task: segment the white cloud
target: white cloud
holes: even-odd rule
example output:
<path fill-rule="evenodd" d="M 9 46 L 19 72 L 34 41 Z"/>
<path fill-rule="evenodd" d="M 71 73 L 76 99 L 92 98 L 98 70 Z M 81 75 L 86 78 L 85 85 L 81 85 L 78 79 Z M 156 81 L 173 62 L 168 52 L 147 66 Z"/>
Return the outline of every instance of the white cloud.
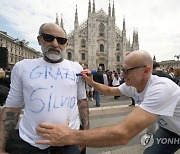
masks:
<path fill-rule="evenodd" d="M 140 49 L 144 49 L 150 52 L 153 57 L 155 55 L 158 61 L 162 60 L 173 59 L 174 55 L 180 54 L 180 28 L 180 10 L 179 8 L 180 4 L 180 0 L 172 0 L 174 1 L 166 0 L 129 0 L 123 1 L 115 0 L 115 7 L 116 23 L 119 28 L 122 29 L 123 16 L 125 16 L 126 21 L 127 39 L 129 36 L 132 41 L 133 28 L 137 28 L 139 33 L 139 37 Z M 63 17 L 64 26 L 67 32 L 72 31 L 74 26 L 74 20 L 76 5 L 77 4 L 79 23 L 81 23 L 87 19 L 88 9 L 88 4 L 89 0 L 43 0 L 1 0 L 0 11 L 0 17 L 5 19 L 10 23 L 7 23 L 10 28 L 15 30 L 24 38 L 30 42 L 30 46 L 37 48 L 36 38 L 38 31 L 40 25 L 45 22 L 54 22 L 56 17 L 56 13 L 58 13 L 60 19 L 62 13 Z M 102 8 L 106 13 L 108 12 L 109 0 L 95 0 L 96 11 Z M 4 27 L 3 23 L 0 23 L 0 27 Z M 111 1 L 111 8 L 113 2 Z M 91 0 L 91 4 L 94 2 Z"/>

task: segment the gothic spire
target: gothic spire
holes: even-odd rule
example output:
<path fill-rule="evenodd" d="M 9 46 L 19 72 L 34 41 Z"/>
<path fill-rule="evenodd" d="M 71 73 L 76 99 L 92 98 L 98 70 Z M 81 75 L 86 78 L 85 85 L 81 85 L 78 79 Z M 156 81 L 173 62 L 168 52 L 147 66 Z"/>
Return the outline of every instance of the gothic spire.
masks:
<path fill-rule="evenodd" d="M 136 42 L 138 42 L 138 30 L 137 28 L 136 35 Z"/>
<path fill-rule="evenodd" d="M 125 24 L 125 16 L 123 19 L 123 30 L 125 30 L 126 29 Z"/>
<path fill-rule="evenodd" d="M 64 30 L 63 21 L 63 15 L 61 13 L 61 21 L 60 25 Z"/>
<path fill-rule="evenodd" d="M 77 9 L 77 5 L 76 3 L 76 7 L 75 16 L 75 22 L 78 22 L 78 16 Z"/>
<path fill-rule="evenodd" d="M 156 61 L 156 58 L 154 54 L 153 61 Z"/>
<path fill-rule="evenodd" d="M 135 28 L 133 31 L 133 44 L 135 41 Z"/>
<path fill-rule="evenodd" d="M 93 0 L 93 13 L 95 13 L 95 0 Z"/>
<path fill-rule="evenodd" d="M 113 4 L 112 13 L 112 17 L 115 17 L 115 11 L 114 4 L 114 0 L 113 0 Z"/>
<path fill-rule="evenodd" d="M 134 28 L 133 33 L 133 42 L 137 42 L 138 44 L 138 30 Z"/>
<path fill-rule="evenodd" d="M 138 29 L 137 31 L 134 27 L 133 34 L 133 38 L 132 43 L 133 51 L 139 49 L 139 45 L 138 36 Z"/>
<path fill-rule="evenodd" d="M 74 25 L 74 29 L 77 33 L 78 29 L 78 25 L 79 25 L 78 21 L 78 17 L 77 8 L 77 3 L 76 5 L 75 16 Z"/>
<path fill-rule="evenodd" d="M 109 5 L 108 12 L 108 16 L 111 16 L 111 11 L 110 0 L 109 1 Z"/>
<path fill-rule="evenodd" d="M 88 16 L 91 12 L 91 0 L 89 0 L 88 11 Z"/>
<path fill-rule="evenodd" d="M 59 24 L 59 20 L 57 12 L 56 15 L 56 20 L 55 22 L 58 26 Z"/>

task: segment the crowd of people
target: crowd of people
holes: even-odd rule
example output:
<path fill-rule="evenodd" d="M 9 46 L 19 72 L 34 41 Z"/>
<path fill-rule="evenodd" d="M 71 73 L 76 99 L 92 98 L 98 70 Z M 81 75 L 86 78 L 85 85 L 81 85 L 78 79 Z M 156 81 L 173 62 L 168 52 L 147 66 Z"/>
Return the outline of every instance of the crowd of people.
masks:
<path fill-rule="evenodd" d="M 117 87 L 125 82 L 122 76 L 121 77 L 121 72 L 115 71 L 116 70 L 110 71 L 112 70 L 106 70 L 104 71 L 100 65 L 97 69 L 98 73 L 102 74 L 101 79 L 97 81 L 100 83 L 102 83 L 111 87 Z M 161 69 L 159 62 L 153 61 L 153 70 L 152 74 L 162 77 L 166 77 L 170 79 L 180 86 L 180 70 L 179 68 L 173 69 L 173 67 L 168 66 L 165 70 Z M 92 101 L 93 100 L 95 99 L 96 101 L 96 106 L 99 107 L 100 105 L 100 95 L 102 95 L 93 88 L 93 87 L 86 83 L 86 86 L 87 98 Z M 135 106 L 135 101 L 131 96 L 130 98 L 132 103 L 128 106 Z M 86 69 L 87 69 L 87 66 L 84 65 L 86 64 L 82 64 L 83 68 Z M 121 96 L 114 96 L 114 99 L 117 99 Z M 95 76 L 97 75 L 94 75 L 95 79 L 96 78 Z M 102 77 L 103 75 L 103 79 L 102 79 Z M 95 80 L 96 82 L 96 79 Z"/>
<path fill-rule="evenodd" d="M 99 83 L 113 87 L 117 87 L 121 84 L 125 82 L 124 81 L 122 77 L 121 76 L 120 72 L 115 71 L 114 69 L 114 71 L 106 70 L 105 72 L 101 66 L 98 66 L 96 70 L 97 73 L 94 73 L 93 76 L 93 80 Z M 100 106 L 100 102 L 102 94 L 95 90 L 93 87 L 86 83 L 85 86 L 86 87 L 87 99 L 93 101 L 95 98 L 96 104 L 95 106 L 98 107 Z M 84 63 L 83 65 L 82 63 L 83 69 L 87 69 L 87 65 L 86 67 Z M 121 96 L 114 96 L 114 99 L 117 99 Z"/>

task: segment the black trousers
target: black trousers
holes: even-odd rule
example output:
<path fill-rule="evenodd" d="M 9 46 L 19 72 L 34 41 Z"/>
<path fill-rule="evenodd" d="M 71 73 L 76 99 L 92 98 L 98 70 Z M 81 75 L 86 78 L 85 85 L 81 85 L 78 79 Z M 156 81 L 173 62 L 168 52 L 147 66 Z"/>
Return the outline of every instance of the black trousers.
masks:
<path fill-rule="evenodd" d="M 177 134 L 166 129 L 162 127 L 159 127 L 158 129 L 153 136 L 154 140 L 154 142 L 151 147 L 146 148 L 143 154 L 174 154 L 179 148 L 180 150 L 180 136 Z"/>
<path fill-rule="evenodd" d="M 74 145 L 70 146 L 54 147 L 52 146 L 48 148 L 44 149 L 40 149 L 31 145 L 20 138 L 19 134 L 19 130 L 14 130 L 12 131 L 11 132 L 9 138 L 6 140 L 5 151 L 11 154 L 81 154 L 80 150 L 79 150 L 78 146 Z"/>

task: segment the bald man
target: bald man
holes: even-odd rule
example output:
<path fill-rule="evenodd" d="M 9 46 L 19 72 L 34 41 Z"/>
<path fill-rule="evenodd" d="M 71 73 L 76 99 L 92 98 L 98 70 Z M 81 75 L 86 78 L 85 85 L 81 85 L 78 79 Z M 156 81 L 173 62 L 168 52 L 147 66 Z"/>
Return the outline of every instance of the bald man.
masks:
<path fill-rule="evenodd" d="M 83 78 L 85 79 L 87 83 L 94 87 L 97 91 L 110 96 L 125 95 L 133 98 L 139 105 L 120 123 L 115 125 L 98 128 L 82 131 L 75 131 L 71 129 L 67 126 L 68 122 L 64 125 L 58 125 L 47 123 L 41 123 L 37 129 L 38 133 L 47 139 L 35 142 L 38 143 L 56 145 L 56 146 L 60 145 L 81 144 L 85 146 L 94 147 L 103 147 L 108 146 L 123 145 L 127 144 L 130 140 L 156 121 L 157 121 L 159 127 L 155 134 L 153 135 L 154 139 L 154 143 L 152 145 L 152 135 L 147 134 L 146 138 L 144 138 L 145 144 L 148 148 L 145 149 L 144 154 L 172 154 L 180 148 L 179 140 L 180 130 L 180 88 L 172 81 L 166 78 L 161 78 L 157 76 L 152 75 L 153 63 L 152 59 L 149 53 L 145 51 L 134 51 L 126 56 L 123 63 L 122 72 L 122 76 L 126 82 L 118 87 L 110 87 L 97 83 L 92 80 L 92 75 L 86 76 L 88 75 L 83 74 Z M 164 142 L 164 140 L 168 141 L 168 139 L 172 139 L 172 143 Z M 148 144 L 149 140 L 151 143 Z"/>
<path fill-rule="evenodd" d="M 37 135 L 35 128 L 42 122 L 46 122 L 62 124 L 68 119 L 70 120 L 69 127 L 74 130 L 80 130 L 80 123 L 83 129 L 88 129 L 89 125 L 89 117 L 88 103 L 86 99 L 85 83 L 82 77 L 77 77 L 76 73 L 82 72 L 83 68 L 79 63 L 70 61 L 65 59 L 65 55 L 67 44 L 67 38 L 66 33 L 59 25 L 52 23 L 46 23 L 41 25 L 39 29 L 38 42 L 42 50 L 43 58 L 35 59 L 26 59 L 16 63 L 12 71 L 11 82 L 11 88 L 6 103 L 5 107 L 0 117 L 0 130 L 1 136 L 0 149 L 0 153 L 3 153 L 5 147 L 6 152 L 13 154 L 48 154 L 52 153 L 65 154 L 79 154 L 84 147 L 75 145 L 58 147 L 53 147 L 49 145 L 35 144 L 35 140 L 43 139 L 41 136 Z M 14 130 L 23 106 L 24 106 L 24 113 L 21 119 L 20 118 L 19 130 Z"/>

